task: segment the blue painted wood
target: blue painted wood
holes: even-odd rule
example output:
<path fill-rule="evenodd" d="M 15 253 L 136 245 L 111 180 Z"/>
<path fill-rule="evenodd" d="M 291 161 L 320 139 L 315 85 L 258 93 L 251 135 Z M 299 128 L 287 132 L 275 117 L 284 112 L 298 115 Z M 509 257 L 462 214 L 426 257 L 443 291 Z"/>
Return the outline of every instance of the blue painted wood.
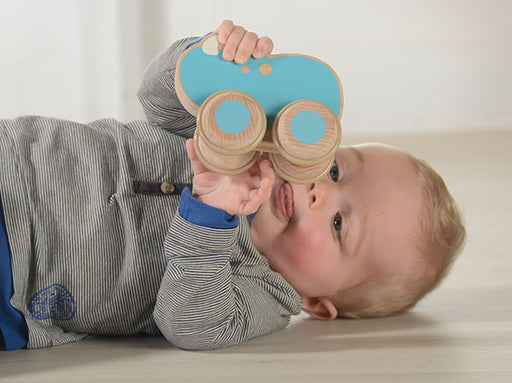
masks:
<path fill-rule="evenodd" d="M 247 63 L 241 65 L 222 59 L 222 50 L 218 50 L 217 54 L 213 55 L 204 52 L 201 45 L 190 48 L 182 59 L 179 71 L 179 80 L 186 95 L 197 105 L 201 105 L 208 96 L 220 90 L 233 89 L 241 90 L 255 97 L 262 106 L 267 117 L 267 127 L 271 128 L 274 119 L 279 111 L 288 104 L 294 101 L 302 99 L 312 99 L 323 103 L 333 110 L 336 115 L 340 116 L 342 105 L 342 89 L 337 75 L 328 65 L 317 59 L 308 56 L 296 55 L 277 55 L 258 59 L 250 58 Z M 271 67 L 271 74 L 263 74 L 265 67 Z"/>

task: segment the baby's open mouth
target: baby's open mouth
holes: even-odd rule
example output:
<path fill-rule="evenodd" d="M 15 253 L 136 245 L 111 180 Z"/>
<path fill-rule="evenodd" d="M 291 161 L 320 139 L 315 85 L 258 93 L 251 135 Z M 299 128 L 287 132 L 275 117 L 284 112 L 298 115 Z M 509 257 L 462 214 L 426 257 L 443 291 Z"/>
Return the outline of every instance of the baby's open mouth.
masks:
<path fill-rule="evenodd" d="M 279 209 L 281 213 L 285 220 L 289 221 L 293 215 L 294 209 L 294 196 L 292 187 L 289 183 L 285 182 L 280 186 L 278 194 L 279 200 Z"/>

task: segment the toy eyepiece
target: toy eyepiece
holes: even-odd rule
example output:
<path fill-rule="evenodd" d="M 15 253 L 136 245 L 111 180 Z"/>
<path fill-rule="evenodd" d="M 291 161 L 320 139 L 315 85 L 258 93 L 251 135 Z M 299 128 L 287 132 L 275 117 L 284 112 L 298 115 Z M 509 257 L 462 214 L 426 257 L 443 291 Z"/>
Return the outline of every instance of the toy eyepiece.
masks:
<path fill-rule="evenodd" d="M 259 153 L 254 150 L 263 139 L 266 129 L 266 117 L 262 108 L 255 98 L 246 93 L 236 90 L 223 90 L 213 94 L 204 101 L 199 110 L 194 142 L 197 155 L 203 164 L 211 170 L 221 174 L 234 174 L 242 172 L 250 168 L 257 159 Z"/>
<path fill-rule="evenodd" d="M 333 163 L 333 159 L 332 157 L 314 165 L 306 166 L 302 166 L 294 164 L 287 160 L 286 158 L 279 154 L 271 153 L 270 156 L 271 161 L 276 172 L 283 178 L 292 183 L 303 184 L 315 182 L 326 174 L 331 168 Z"/>
<path fill-rule="evenodd" d="M 323 163 L 327 160 L 332 158 L 334 153 L 339 146 L 341 141 L 341 128 L 339 120 L 335 113 L 326 105 L 320 102 L 313 100 L 298 100 L 287 105 L 277 115 L 272 129 L 273 141 L 279 150 L 279 153 L 285 158 L 292 163 L 299 166 L 308 166 Z"/>
<path fill-rule="evenodd" d="M 255 163 L 259 155 L 257 151 L 252 151 L 238 155 L 227 155 L 221 154 L 211 149 L 208 145 L 204 143 L 202 138 L 196 130 L 194 141 L 195 151 L 200 161 L 209 169 L 220 174 L 237 174 L 247 170 Z"/>
<path fill-rule="evenodd" d="M 266 117 L 262 107 L 256 99 L 250 95 L 244 92 L 236 90 L 223 90 L 213 94 L 204 101 L 199 110 L 197 121 L 197 130 L 204 143 L 215 152 L 227 155 L 234 155 L 243 154 L 252 151 L 262 140 L 266 130 Z"/>
<path fill-rule="evenodd" d="M 249 109 L 244 103 L 237 100 L 227 100 L 217 106 L 215 113 L 215 122 L 218 128 L 224 132 L 230 134 L 237 134 L 242 132 L 249 126 L 251 118 L 251 114 Z"/>
<path fill-rule="evenodd" d="M 290 123 L 290 129 L 294 138 L 301 143 L 306 144 L 313 144 L 318 142 L 325 136 L 326 130 L 326 125 L 325 120 L 322 115 L 317 112 L 310 110 L 305 110 L 295 114 Z"/>

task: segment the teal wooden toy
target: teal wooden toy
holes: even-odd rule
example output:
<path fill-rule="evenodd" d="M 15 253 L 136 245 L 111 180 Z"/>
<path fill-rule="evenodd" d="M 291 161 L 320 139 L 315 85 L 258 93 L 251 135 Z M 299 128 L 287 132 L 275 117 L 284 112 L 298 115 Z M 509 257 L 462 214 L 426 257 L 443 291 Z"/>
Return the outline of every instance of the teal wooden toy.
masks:
<path fill-rule="evenodd" d="M 175 80 L 177 95 L 187 111 L 198 117 L 194 143 L 198 157 L 208 169 L 223 174 L 234 174 L 245 171 L 254 164 L 261 152 L 268 152 L 274 168 L 279 175 L 288 181 L 296 183 L 309 183 L 317 180 L 330 170 L 335 152 L 341 142 L 341 129 L 340 120 L 343 108 L 343 93 L 339 77 L 327 64 L 313 57 L 295 54 L 272 55 L 258 59 L 250 58 L 247 63 L 242 65 L 222 59 L 222 50 L 216 35 L 212 34 L 187 50 L 179 59 Z"/>

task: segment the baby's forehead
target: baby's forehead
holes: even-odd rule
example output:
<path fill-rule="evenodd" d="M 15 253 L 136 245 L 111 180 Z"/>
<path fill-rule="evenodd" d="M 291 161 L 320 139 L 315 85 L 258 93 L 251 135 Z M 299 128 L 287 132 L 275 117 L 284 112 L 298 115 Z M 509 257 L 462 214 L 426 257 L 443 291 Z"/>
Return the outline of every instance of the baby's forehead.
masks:
<path fill-rule="evenodd" d="M 337 150 L 343 150 L 343 148 L 351 148 L 356 149 L 364 153 L 370 153 L 378 155 L 390 155 L 398 157 L 403 157 L 404 159 L 408 156 L 408 152 L 395 146 L 383 143 L 373 142 L 365 142 L 367 143 L 362 143 L 350 145 L 341 145 Z"/>
<path fill-rule="evenodd" d="M 372 253 L 373 260 L 379 268 L 385 265 L 389 266 L 382 269 L 393 271 L 396 267 L 400 270 L 407 269 L 415 269 L 418 265 L 414 263 L 408 264 L 417 258 L 428 234 L 424 228 L 425 211 L 424 198 L 418 188 L 406 188 L 402 190 L 398 189 L 394 192 L 384 193 L 369 204 L 368 216 L 366 224 L 365 239 L 368 251 Z"/>
<path fill-rule="evenodd" d="M 388 274 L 395 275 L 412 274 L 420 272 L 426 266 L 421 262 L 417 261 L 423 259 L 424 245 L 428 237 L 429 233 L 425 231 L 422 222 L 423 220 L 421 208 L 416 211 L 410 209 L 410 214 L 409 219 L 397 214 L 389 218 L 388 223 L 392 228 L 384 233 L 384 235 L 375 239 L 374 245 L 378 253 L 377 259 L 379 264 L 385 263 L 388 267 L 383 268 Z M 388 246 L 382 246 L 382 241 L 387 241 Z"/>
<path fill-rule="evenodd" d="M 363 164 L 366 171 L 373 171 L 378 174 L 394 174 L 396 175 L 401 174 L 413 177 L 417 175 L 417 171 L 413 164 L 409 153 L 396 147 L 385 144 L 375 143 L 367 143 L 363 144 L 340 146 L 337 150 L 336 157 L 342 159 L 350 167 L 356 165 Z"/>

